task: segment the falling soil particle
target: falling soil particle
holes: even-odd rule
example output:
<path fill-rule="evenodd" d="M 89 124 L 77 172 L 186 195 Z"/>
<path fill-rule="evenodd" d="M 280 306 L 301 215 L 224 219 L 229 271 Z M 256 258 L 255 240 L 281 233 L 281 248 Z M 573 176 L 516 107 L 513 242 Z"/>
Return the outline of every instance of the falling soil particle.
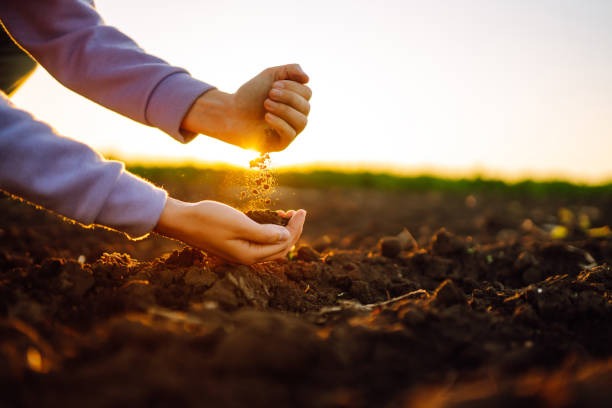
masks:
<path fill-rule="evenodd" d="M 249 162 L 249 165 L 251 169 L 257 169 L 264 170 L 268 168 L 270 164 L 270 155 L 267 153 L 262 153 L 261 155 Z"/>

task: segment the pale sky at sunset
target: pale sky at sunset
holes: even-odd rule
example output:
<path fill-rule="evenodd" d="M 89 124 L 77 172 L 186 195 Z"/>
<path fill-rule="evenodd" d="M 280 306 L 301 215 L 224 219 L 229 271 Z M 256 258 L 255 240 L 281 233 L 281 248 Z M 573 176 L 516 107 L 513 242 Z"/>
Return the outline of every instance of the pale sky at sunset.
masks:
<path fill-rule="evenodd" d="M 552 0 L 412 1 L 312 0 L 308 1 L 198 0 L 97 0 L 98 9 L 109 24 L 119 27 L 149 52 L 189 70 L 193 76 L 230 92 L 267 66 L 298 62 L 310 76 L 313 95 L 309 126 L 287 150 L 272 156 L 278 166 L 317 162 L 373 163 L 395 168 L 476 171 L 497 175 L 559 175 L 585 180 L 612 179 L 612 2 L 607 0 L 571 1 Z M 125 119 L 64 89 L 41 68 L 13 98 L 16 103 L 54 126 L 61 133 L 86 142 L 105 153 L 129 159 L 173 159 L 246 165 L 253 154 L 203 136 L 184 146 L 159 131 Z"/>

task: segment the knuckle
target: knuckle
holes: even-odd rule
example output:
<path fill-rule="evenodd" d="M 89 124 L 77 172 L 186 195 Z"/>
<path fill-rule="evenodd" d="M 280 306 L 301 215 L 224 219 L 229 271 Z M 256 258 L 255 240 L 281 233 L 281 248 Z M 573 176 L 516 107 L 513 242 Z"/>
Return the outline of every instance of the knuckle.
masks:
<path fill-rule="evenodd" d="M 293 92 L 287 92 L 285 96 L 285 101 L 288 103 L 293 106 L 296 106 L 297 103 L 299 103 L 298 96 Z"/>
<path fill-rule="evenodd" d="M 284 116 L 286 116 L 290 113 L 289 108 L 286 104 L 282 103 L 277 103 L 275 107 L 275 111 L 281 115 Z"/>
<path fill-rule="evenodd" d="M 276 88 L 272 88 L 268 93 L 268 98 L 272 99 L 277 100 L 283 97 L 284 97 L 285 93 L 283 90 Z"/>
<path fill-rule="evenodd" d="M 310 100 L 312 96 L 312 91 L 308 86 L 304 86 L 305 88 L 304 93 L 305 91 L 305 98 L 308 100 Z"/>
<path fill-rule="evenodd" d="M 306 116 L 302 116 L 301 119 L 301 130 L 302 130 L 307 126 L 308 122 L 308 120 Z"/>
<path fill-rule="evenodd" d="M 290 143 L 297 135 L 297 134 L 296 130 L 291 127 L 289 127 L 283 132 L 286 140 Z"/>
<path fill-rule="evenodd" d="M 264 102 L 264 106 L 267 110 L 272 112 L 275 110 L 276 104 L 273 100 L 269 99 L 266 99 Z"/>

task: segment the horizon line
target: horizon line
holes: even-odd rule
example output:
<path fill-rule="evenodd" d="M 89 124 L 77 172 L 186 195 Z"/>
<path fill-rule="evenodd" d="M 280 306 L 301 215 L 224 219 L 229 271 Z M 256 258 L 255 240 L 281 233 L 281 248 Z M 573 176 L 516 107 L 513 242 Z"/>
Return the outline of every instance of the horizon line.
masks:
<path fill-rule="evenodd" d="M 469 168 L 457 168 L 434 165 L 403 165 L 375 162 L 354 161 L 349 162 L 313 161 L 298 164 L 273 166 L 274 171 L 289 172 L 335 171 L 347 173 L 355 173 L 364 172 L 388 174 L 399 177 L 408 177 L 431 176 L 452 179 L 495 179 L 513 183 L 529 180 L 540 182 L 555 181 L 562 181 L 575 184 L 596 185 L 612 184 L 612 174 L 599 176 L 573 175 L 556 171 L 547 171 L 519 170 L 510 172 L 505 170 L 488 168 L 480 165 Z M 112 160 L 119 160 L 125 162 L 127 166 L 160 166 L 175 167 L 188 166 L 198 168 L 229 169 L 248 170 L 248 166 L 241 166 L 226 162 L 218 161 L 201 160 L 193 158 L 162 158 L 146 156 L 126 158 L 119 157 L 115 154 L 104 154 L 105 158 Z"/>

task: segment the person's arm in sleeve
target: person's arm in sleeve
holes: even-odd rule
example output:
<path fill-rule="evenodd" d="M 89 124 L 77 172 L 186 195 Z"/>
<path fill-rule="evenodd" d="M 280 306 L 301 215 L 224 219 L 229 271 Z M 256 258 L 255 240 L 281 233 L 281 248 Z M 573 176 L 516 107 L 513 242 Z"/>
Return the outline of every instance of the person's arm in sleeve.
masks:
<path fill-rule="evenodd" d="M 123 163 L 103 159 L 87 145 L 58 135 L 47 125 L 34 119 L 29 113 L 15 108 L 0 91 L 0 189 L 87 225 L 100 224 L 125 232 L 132 237 L 140 237 L 154 231 L 210 252 L 231 261 L 247 264 L 283 258 L 300 237 L 306 213 L 302 210 L 286 214 L 291 217 L 287 228 L 276 225 L 261 225 L 251 220 L 243 213 L 221 203 L 210 201 L 186 203 L 167 197 L 166 192 L 124 170 Z"/>
<path fill-rule="evenodd" d="M 0 20 L 12 37 L 26 50 L 52 75 L 62 84 L 80 94 L 108 108 L 144 124 L 159 128 L 183 143 L 191 140 L 196 134 L 180 129 L 181 122 L 195 100 L 213 87 L 191 77 L 186 70 L 172 66 L 161 59 L 146 53 L 130 38 L 115 28 L 105 24 L 95 9 L 92 1 L 82 0 L 2 0 L 0 4 Z"/>
<path fill-rule="evenodd" d="M 142 123 L 159 128 L 182 142 L 189 142 L 198 132 L 244 148 L 265 151 L 281 151 L 306 127 L 311 91 L 305 84 L 309 79 L 297 64 L 284 65 L 267 69 L 246 83 L 234 95 L 211 89 L 213 87 L 191 77 L 184 69 L 171 66 L 164 61 L 143 51 L 133 40 L 115 28 L 105 24 L 95 9 L 92 0 L 1 0 L 0 5 L 0 19 L 12 37 L 60 82 L 80 94 L 104 106 Z"/>
<path fill-rule="evenodd" d="M 155 226 L 166 203 L 167 196 L 165 191 L 125 171 L 123 163 L 104 160 L 87 145 L 58 135 L 47 125 L 34 119 L 29 113 L 15 108 L 4 95 L 0 92 L 0 189 L 84 224 L 101 224 L 127 233 L 132 237 L 139 237 L 148 234 Z"/>

